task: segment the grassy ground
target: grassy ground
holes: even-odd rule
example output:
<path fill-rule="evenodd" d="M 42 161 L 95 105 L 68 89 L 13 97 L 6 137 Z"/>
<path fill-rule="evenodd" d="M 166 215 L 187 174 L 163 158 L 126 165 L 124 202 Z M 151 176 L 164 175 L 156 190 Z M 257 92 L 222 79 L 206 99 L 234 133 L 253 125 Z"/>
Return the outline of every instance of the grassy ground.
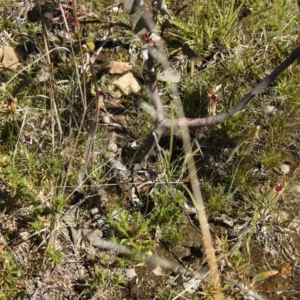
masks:
<path fill-rule="evenodd" d="M 189 182 L 181 140 L 175 137 L 171 148 L 169 135 L 161 140 L 161 152 L 154 151 L 144 163 L 131 166 L 132 143 L 141 144 L 153 127 L 153 119 L 136 104 L 142 100 L 147 101 L 147 73 L 140 57 L 132 71 L 143 88 L 138 94 L 114 98 L 109 95 L 108 86 L 118 75 L 102 76 L 103 70 L 111 60 L 129 62 L 128 44 L 134 40 L 141 47 L 133 33 L 123 26 L 110 26 L 104 23 L 86 24 L 76 29 L 70 4 L 63 2 L 67 20 L 63 20 L 59 9 L 53 10 L 57 23 L 48 31 L 38 22 L 29 22 L 26 13 L 35 6 L 31 1 L 19 2 L 7 0 L 0 8 L 0 35 L 3 44 L 14 47 L 22 57 L 17 70 L 0 69 L 0 269 L 0 299 L 156 299 L 212 299 L 214 291 L 204 278 L 193 292 L 187 292 L 189 275 L 178 272 L 174 265 L 206 272 L 205 256 L 197 221 L 190 201 Z M 299 66 L 297 62 L 239 114 L 219 125 L 191 130 L 194 145 L 199 144 L 195 158 L 221 274 L 249 287 L 266 299 L 299 299 L 300 272 L 298 267 L 300 246 L 299 227 L 299 119 Z M 298 8 L 295 1 L 184 1 L 170 0 L 167 4 L 176 17 L 164 32 L 164 45 L 173 68 L 181 73 L 182 78 L 178 85 L 186 116 L 190 118 L 204 117 L 224 111 L 236 103 L 287 56 L 294 47 L 298 36 Z M 117 14 L 111 10 L 112 1 L 78 1 L 77 16 L 80 21 L 84 15 L 93 12 L 101 19 L 129 23 L 127 13 Z M 82 66 L 87 60 L 86 50 L 80 47 L 82 41 L 94 41 L 97 50 L 104 36 L 118 42 L 105 45 L 89 72 L 82 72 Z M 227 299 L 247 299 L 242 291 L 224 280 L 222 286 Z M 159 88 L 165 107 L 169 111 L 170 86 L 160 81 Z M 174 264 L 167 266 L 153 260 L 148 265 L 141 253 L 154 254 Z M 99 237 L 100 248 L 84 235 L 88 231 Z M 103 90 L 102 103 L 95 95 L 95 84 Z M 60 33 L 68 23 L 71 39 Z M 121 245 L 135 251 L 135 255 L 123 252 Z M 212 93 L 218 97 L 216 103 L 212 103 Z M 105 248 L 105 241 L 115 242 Z"/>

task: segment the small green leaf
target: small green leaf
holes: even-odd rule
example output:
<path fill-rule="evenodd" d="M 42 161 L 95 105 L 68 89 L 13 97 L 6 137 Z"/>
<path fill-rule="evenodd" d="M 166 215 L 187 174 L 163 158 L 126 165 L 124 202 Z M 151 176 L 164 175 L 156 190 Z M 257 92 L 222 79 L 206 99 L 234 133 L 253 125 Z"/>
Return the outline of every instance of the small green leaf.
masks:
<path fill-rule="evenodd" d="M 264 280 L 268 278 L 277 274 L 278 274 L 278 270 L 272 270 L 264 272 L 263 272 L 256 275 L 253 279 L 253 281 L 257 282 L 260 281 Z"/>

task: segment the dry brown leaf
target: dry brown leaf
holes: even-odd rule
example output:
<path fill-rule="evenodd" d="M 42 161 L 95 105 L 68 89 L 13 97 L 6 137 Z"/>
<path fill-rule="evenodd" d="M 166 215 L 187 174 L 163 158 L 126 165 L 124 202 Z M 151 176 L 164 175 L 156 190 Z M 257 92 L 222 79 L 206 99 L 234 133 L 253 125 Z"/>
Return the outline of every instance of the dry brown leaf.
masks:
<path fill-rule="evenodd" d="M 109 73 L 112 74 L 121 74 L 132 69 L 132 65 L 126 62 L 127 63 L 123 62 L 112 61 L 109 65 L 108 67 L 109 69 Z"/>
<path fill-rule="evenodd" d="M 253 281 L 257 282 L 260 281 L 264 280 L 268 278 L 277 274 L 278 274 L 278 270 L 268 270 L 270 271 L 266 271 L 258 274 L 253 278 Z"/>
<path fill-rule="evenodd" d="M 279 276 L 285 279 L 286 279 L 292 276 L 292 271 L 293 267 L 290 265 L 288 264 L 282 268 L 279 272 Z"/>
<path fill-rule="evenodd" d="M 108 90 L 111 96 L 117 98 L 119 98 L 124 95 L 128 95 L 133 93 L 137 93 L 139 92 L 141 88 L 139 84 L 134 77 L 132 73 L 127 73 L 127 74 L 118 79 L 108 86 Z"/>
<path fill-rule="evenodd" d="M 17 68 L 19 64 L 19 59 L 15 51 L 12 47 L 8 46 L 0 46 L 0 69 L 3 68 L 10 69 L 12 70 Z"/>
<path fill-rule="evenodd" d="M 3 244 L 0 244 L 0 254 L 1 254 L 5 251 L 3 250 L 7 247 Z"/>

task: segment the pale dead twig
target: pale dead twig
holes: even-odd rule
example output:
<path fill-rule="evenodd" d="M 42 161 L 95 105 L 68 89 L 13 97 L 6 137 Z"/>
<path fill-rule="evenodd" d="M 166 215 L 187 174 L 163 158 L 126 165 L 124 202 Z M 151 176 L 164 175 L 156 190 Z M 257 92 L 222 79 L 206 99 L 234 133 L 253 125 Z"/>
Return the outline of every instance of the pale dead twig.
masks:
<path fill-rule="evenodd" d="M 154 267 L 159 266 L 164 269 L 169 269 L 184 275 L 187 276 L 195 277 L 202 280 L 204 279 L 206 280 L 210 277 L 210 273 L 205 268 L 200 270 L 199 272 L 195 273 L 193 269 L 188 269 L 182 266 L 176 264 L 166 259 L 164 259 L 155 255 L 151 255 L 136 251 L 132 250 L 127 247 L 99 237 L 95 233 L 95 236 L 92 231 L 88 229 L 82 229 L 83 236 L 87 243 L 97 248 L 115 251 L 120 254 L 124 254 L 130 257 L 145 261 L 149 265 Z"/>
<path fill-rule="evenodd" d="M 241 284 L 232 279 L 228 277 L 224 276 L 224 280 L 230 283 L 236 287 L 240 289 L 240 291 L 255 299 L 256 300 L 266 300 L 266 299 L 262 297 L 255 292 L 249 288 L 244 284 Z"/>

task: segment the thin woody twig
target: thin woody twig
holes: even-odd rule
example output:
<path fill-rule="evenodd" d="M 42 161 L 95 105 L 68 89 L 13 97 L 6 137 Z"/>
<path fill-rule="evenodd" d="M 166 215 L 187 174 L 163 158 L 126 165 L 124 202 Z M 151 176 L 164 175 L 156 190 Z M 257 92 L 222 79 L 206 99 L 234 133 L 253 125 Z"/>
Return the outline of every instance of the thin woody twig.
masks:
<path fill-rule="evenodd" d="M 183 124 L 189 127 L 199 127 L 212 125 L 222 123 L 231 117 L 235 115 L 241 111 L 246 105 L 250 103 L 252 99 L 260 93 L 279 77 L 279 75 L 286 70 L 289 66 L 293 64 L 300 55 L 300 45 L 291 52 L 291 53 L 282 63 L 273 70 L 271 74 L 267 76 L 249 92 L 243 97 L 243 99 L 225 112 L 215 116 L 203 118 L 192 119 L 184 118 L 180 118 L 173 120 L 169 119 L 165 119 L 162 125 L 163 125 L 167 128 L 171 127 L 173 122 L 175 127 L 179 127 Z"/>
<path fill-rule="evenodd" d="M 158 91 L 157 84 L 157 76 L 156 76 L 154 60 L 151 54 L 149 52 L 147 61 L 149 81 L 150 81 L 150 87 L 151 99 L 156 112 L 156 123 L 153 130 L 156 134 L 157 141 L 159 141 L 163 133 L 164 128 L 161 124 L 163 123 L 164 117 L 162 104 L 160 98 Z M 144 142 L 142 146 L 138 150 L 135 155 L 134 159 L 136 162 L 140 162 L 153 150 L 156 145 L 156 142 L 152 133 L 151 133 Z"/>
<path fill-rule="evenodd" d="M 230 278 L 223 276 L 224 280 L 232 284 L 241 290 L 241 292 L 242 292 L 248 295 L 256 300 L 264 300 L 266 299 L 262 297 L 252 290 L 245 285 L 243 284 L 241 284 Z"/>
<path fill-rule="evenodd" d="M 288 57 L 267 76 L 249 92 L 244 96 L 242 100 L 230 108 L 225 112 L 212 117 L 198 118 L 185 118 L 183 117 L 175 119 L 163 119 L 160 115 L 161 122 L 156 124 L 156 132 L 164 132 L 164 130 L 173 126 L 176 128 L 179 128 L 184 125 L 188 127 L 201 127 L 213 125 L 221 123 L 232 117 L 243 110 L 246 105 L 250 103 L 252 99 L 260 93 L 279 77 L 278 76 L 294 63 L 296 59 L 300 56 L 300 46 L 296 47 Z M 148 155 L 153 149 L 155 145 L 154 141 L 150 135 L 145 141 L 141 148 L 143 151 L 139 151 L 138 161 L 142 161 L 144 156 Z M 160 57 L 156 56 L 161 64 L 166 62 L 161 61 Z M 151 87 L 157 84 L 155 83 L 150 83 Z"/>

